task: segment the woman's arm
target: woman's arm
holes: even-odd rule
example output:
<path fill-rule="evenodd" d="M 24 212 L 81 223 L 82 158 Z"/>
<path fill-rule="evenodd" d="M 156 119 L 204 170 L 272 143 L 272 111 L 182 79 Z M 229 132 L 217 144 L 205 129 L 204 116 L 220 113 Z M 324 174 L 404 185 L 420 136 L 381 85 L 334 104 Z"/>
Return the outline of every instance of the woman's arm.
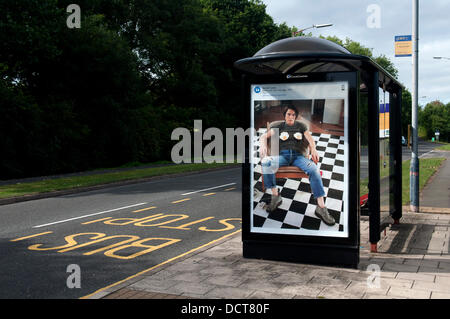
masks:
<path fill-rule="evenodd" d="M 319 156 L 316 149 L 315 144 L 315 142 L 312 136 L 309 131 L 305 131 L 303 134 L 309 143 L 310 150 L 311 152 L 312 160 L 317 164 L 319 160 Z"/>
<path fill-rule="evenodd" d="M 273 135 L 274 133 L 274 132 L 271 128 L 270 130 L 263 134 L 260 138 L 260 150 L 259 148 L 260 157 L 261 159 L 267 156 L 267 139 Z"/>

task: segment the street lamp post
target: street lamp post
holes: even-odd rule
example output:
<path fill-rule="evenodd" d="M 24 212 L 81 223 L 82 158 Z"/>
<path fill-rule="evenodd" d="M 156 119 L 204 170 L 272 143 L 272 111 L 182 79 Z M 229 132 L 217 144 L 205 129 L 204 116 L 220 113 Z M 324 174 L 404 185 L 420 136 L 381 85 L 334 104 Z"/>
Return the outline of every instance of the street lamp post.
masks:
<path fill-rule="evenodd" d="M 294 37 L 298 34 L 306 30 L 313 28 L 322 28 L 331 26 L 334 24 L 320 24 L 316 25 L 312 25 L 311 27 L 309 27 L 302 29 L 293 32 L 292 35 Z"/>
<path fill-rule="evenodd" d="M 412 72 L 412 146 L 410 170 L 410 210 L 414 212 L 419 212 L 419 169 L 418 146 L 418 72 L 418 65 L 419 61 L 418 59 L 419 47 L 418 43 L 419 19 L 419 0 L 413 0 L 412 7 L 413 7 L 412 14 L 412 23 L 413 57 L 412 61 L 413 65 Z"/>

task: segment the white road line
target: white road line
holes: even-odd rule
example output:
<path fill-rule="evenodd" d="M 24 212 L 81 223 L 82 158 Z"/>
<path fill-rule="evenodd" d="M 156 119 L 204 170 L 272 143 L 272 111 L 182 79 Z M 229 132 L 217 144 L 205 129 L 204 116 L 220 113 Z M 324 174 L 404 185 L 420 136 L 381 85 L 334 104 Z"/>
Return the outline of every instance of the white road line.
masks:
<path fill-rule="evenodd" d="M 433 150 L 427 152 L 419 156 L 419 158 L 421 158 L 426 155 L 430 153 L 434 152 L 434 148 Z"/>
<path fill-rule="evenodd" d="M 81 216 L 68 219 L 60 221 L 54 222 L 36 226 L 33 226 L 33 228 L 38 228 L 52 225 L 66 222 L 84 218 L 102 214 L 120 210 L 138 206 L 147 204 L 147 202 L 143 203 L 141 203 L 127 206 L 113 209 L 95 213 Z"/>
<path fill-rule="evenodd" d="M 213 187 L 208 188 L 195 191 L 182 194 L 181 195 L 183 196 L 192 194 L 205 191 L 218 188 L 224 187 L 232 185 L 234 185 L 237 183 L 228 183 L 230 184 L 226 184 Z"/>

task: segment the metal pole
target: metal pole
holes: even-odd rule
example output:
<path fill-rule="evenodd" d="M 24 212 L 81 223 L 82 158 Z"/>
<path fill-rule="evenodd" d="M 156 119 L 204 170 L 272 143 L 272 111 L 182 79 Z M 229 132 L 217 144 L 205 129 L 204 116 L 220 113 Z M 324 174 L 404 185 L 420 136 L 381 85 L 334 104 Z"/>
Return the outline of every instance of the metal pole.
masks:
<path fill-rule="evenodd" d="M 419 210 L 419 169 L 418 146 L 418 110 L 417 112 L 418 104 L 418 53 L 419 49 L 418 42 L 418 22 L 419 18 L 418 11 L 419 0 L 413 0 L 413 6 L 412 19 L 413 23 L 412 32 L 413 47 L 412 74 L 412 147 L 410 173 L 410 210 L 417 213 Z"/>

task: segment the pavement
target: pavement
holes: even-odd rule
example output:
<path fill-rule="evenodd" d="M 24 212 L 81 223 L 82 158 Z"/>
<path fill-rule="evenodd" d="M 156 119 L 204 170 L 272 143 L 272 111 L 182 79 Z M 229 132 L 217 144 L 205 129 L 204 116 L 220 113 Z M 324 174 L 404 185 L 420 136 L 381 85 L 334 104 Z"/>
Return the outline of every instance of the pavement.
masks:
<path fill-rule="evenodd" d="M 408 212 L 406 206 L 399 224 L 391 224 L 382 232 L 376 253 L 370 251 L 368 217 L 361 216 L 360 227 L 361 241 L 359 265 L 357 269 L 353 269 L 243 258 L 241 236 L 240 232 L 161 265 L 147 270 L 104 288 L 86 297 L 88 299 L 281 299 L 450 299 L 450 193 L 449 189 L 450 163 L 450 152 L 431 151 L 421 157 L 446 157 L 447 159 L 422 192 L 421 208 L 419 213 Z"/>
<path fill-rule="evenodd" d="M 419 204 L 423 209 L 428 208 L 447 208 L 450 214 L 450 151 L 444 151 L 434 150 L 421 156 L 420 158 L 428 158 L 437 157 L 446 158 L 441 167 L 438 173 L 433 176 L 429 182 L 424 188 L 419 199 Z"/>

